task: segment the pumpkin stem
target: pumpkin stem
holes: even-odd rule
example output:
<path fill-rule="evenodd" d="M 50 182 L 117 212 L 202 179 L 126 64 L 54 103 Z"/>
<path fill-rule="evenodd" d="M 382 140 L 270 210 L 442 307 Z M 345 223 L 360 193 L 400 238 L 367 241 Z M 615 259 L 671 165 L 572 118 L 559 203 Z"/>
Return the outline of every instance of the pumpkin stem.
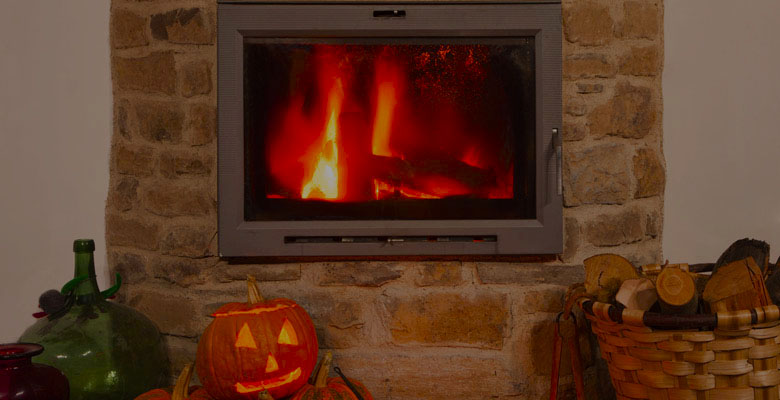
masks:
<path fill-rule="evenodd" d="M 328 377 L 332 362 L 332 353 L 329 349 L 324 355 L 319 364 L 316 370 L 315 381 L 314 386 L 317 388 L 322 388 L 326 386 Z"/>
<path fill-rule="evenodd" d="M 250 305 L 264 302 L 264 299 L 260 293 L 259 289 L 257 285 L 255 277 L 251 275 L 247 275 L 248 299 L 248 303 Z"/>
<path fill-rule="evenodd" d="M 258 400 L 274 400 L 267 390 L 264 390 L 258 394 Z"/>
<path fill-rule="evenodd" d="M 189 394 L 189 383 L 191 379 L 193 372 L 193 363 L 188 363 L 183 369 L 175 384 L 171 398 L 171 400 L 186 400 Z"/>

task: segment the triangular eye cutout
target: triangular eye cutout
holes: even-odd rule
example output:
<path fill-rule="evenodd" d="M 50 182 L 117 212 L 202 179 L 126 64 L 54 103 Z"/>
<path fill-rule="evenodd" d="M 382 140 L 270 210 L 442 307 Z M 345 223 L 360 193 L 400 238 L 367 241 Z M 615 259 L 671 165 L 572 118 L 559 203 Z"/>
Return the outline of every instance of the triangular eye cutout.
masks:
<path fill-rule="evenodd" d="M 278 344 L 298 345 L 298 341 L 297 336 L 294 329 L 289 321 L 290 320 L 285 319 L 283 326 L 278 339 Z"/>
<path fill-rule="evenodd" d="M 256 343 L 252 335 L 247 323 L 244 323 L 238 335 L 236 340 L 235 347 L 239 348 L 243 347 L 244 348 L 248 348 L 257 349 Z"/>
<path fill-rule="evenodd" d="M 275 358 L 270 352 L 268 355 L 266 368 L 265 371 L 266 373 L 270 373 L 278 370 L 279 368 L 278 363 Z"/>

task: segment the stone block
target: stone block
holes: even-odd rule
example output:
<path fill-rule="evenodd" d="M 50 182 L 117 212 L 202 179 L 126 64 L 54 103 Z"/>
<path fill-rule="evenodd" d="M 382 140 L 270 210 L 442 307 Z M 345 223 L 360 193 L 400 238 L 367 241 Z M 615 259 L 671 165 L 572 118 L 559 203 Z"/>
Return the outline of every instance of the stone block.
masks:
<path fill-rule="evenodd" d="M 563 168 L 564 202 L 566 206 L 576 206 L 584 204 L 621 204 L 629 199 L 631 179 L 629 175 L 628 150 L 624 144 L 602 144 L 579 151 L 570 151 L 565 154 Z"/>
<path fill-rule="evenodd" d="M 131 11 L 123 9 L 118 9 L 111 12 L 110 31 L 110 39 L 112 47 L 116 49 L 143 46 L 147 45 L 149 42 L 146 32 L 146 18 L 139 15 Z"/>
<path fill-rule="evenodd" d="M 124 99 L 116 99 L 114 104 L 115 106 L 114 113 L 116 132 L 126 139 L 128 140 L 132 140 L 132 132 L 130 110 L 130 105 L 128 101 Z"/>
<path fill-rule="evenodd" d="M 429 286 L 457 286 L 463 283 L 462 268 L 461 262 L 455 261 L 453 262 L 427 262 L 421 263 L 416 266 L 416 275 L 414 279 L 415 285 L 422 287 Z"/>
<path fill-rule="evenodd" d="M 659 20 L 661 15 L 656 1 L 627 1 L 623 3 L 624 16 L 622 24 L 618 30 L 619 35 L 626 38 L 637 39 L 648 39 L 653 40 L 657 37 L 660 30 L 660 25 Z"/>
<path fill-rule="evenodd" d="M 212 62 L 202 60 L 184 64 L 181 68 L 180 75 L 180 80 L 181 94 L 185 97 L 189 98 L 198 95 L 205 95 L 210 93 L 212 89 L 212 79 L 211 68 Z"/>
<path fill-rule="evenodd" d="M 566 263 L 572 261 L 580 247 L 582 242 L 580 225 L 575 217 L 564 217 L 564 246 L 563 259 Z"/>
<path fill-rule="evenodd" d="M 348 376 L 358 378 L 371 392 L 375 399 L 412 400 L 492 399 L 519 399 L 536 398 L 528 389 L 528 383 L 533 377 L 519 377 L 505 359 L 494 352 L 486 352 L 480 355 L 448 354 L 433 349 L 427 352 L 418 352 L 411 354 L 391 349 L 387 351 L 372 348 L 372 351 L 355 352 L 350 350 L 334 351 L 334 363 L 347 372 Z M 549 388 L 549 377 L 545 383 Z"/>
<path fill-rule="evenodd" d="M 637 185 L 634 196 L 637 198 L 649 197 L 663 194 L 665 183 L 665 169 L 655 151 L 648 148 L 642 148 L 637 150 L 633 158 L 633 164 L 634 176 L 637 181 Z"/>
<path fill-rule="evenodd" d="M 565 38 L 568 42 L 575 43 L 585 46 L 597 46 L 607 44 L 612 41 L 614 34 L 614 23 L 608 7 L 588 0 L 566 4 L 563 9 L 563 16 L 564 34 Z"/>
<path fill-rule="evenodd" d="M 210 247 L 211 242 L 216 239 L 217 232 L 216 227 L 209 225 L 177 225 L 168 227 L 162 235 L 160 246 L 161 254 L 192 258 L 199 258 L 211 256 Z"/>
<path fill-rule="evenodd" d="M 130 176 L 123 176 L 116 178 L 118 181 L 109 193 L 109 205 L 118 211 L 127 211 L 132 209 L 137 199 L 138 180 Z"/>
<path fill-rule="evenodd" d="M 562 311 L 564 306 L 563 299 L 566 291 L 566 287 L 562 286 L 556 289 L 548 289 L 532 290 L 524 294 L 521 311 L 527 314 L 546 313 L 558 313 Z"/>
<path fill-rule="evenodd" d="M 118 57 L 114 56 L 112 59 L 112 68 L 115 84 L 118 88 L 128 90 L 136 90 L 153 93 L 175 94 L 176 85 L 176 70 L 174 56 L 172 51 L 154 52 L 145 57 L 129 58 Z"/>
<path fill-rule="evenodd" d="M 509 316 L 507 295 L 484 292 L 470 297 L 454 293 L 435 293 L 413 296 L 391 296 L 387 295 L 380 299 L 381 306 L 387 313 L 387 321 L 394 343 L 407 344 L 413 343 L 427 345 L 461 347 L 473 347 L 489 349 L 502 349 Z"/>
<path fill-rule="evenodd" d="M 595 53 L 585 53 L 583 54 L 573 54 L 566 57 L 563 66 L 563 71 L 565 79 L 595 78 L 608 78 L 616 76 L 616 66 L 610 62 L 606 55 Z"/>
<path fill-rule="evenodd" d="M 252 265 L 242 264 L 234 265 L 220 264 L 215 269 L 215 273 L 216 279 L 220 282 L 242 281 L 246 279 L 248 275 L 254 276 L 258 282 L 271 281 L 295 281 L 301 279 L 301 264 L 282 264 Z"/>
<path fill-rule="evenodd" d="M 109 247 L 114 246 L 124 246 L 155 251 L 158 247 L 158 240 L 160 233 L 160 228 L 157 223 L 136 218 L 116 215 L 108 215 L 106 218 L 106 241 Z"/>
<path fill-rule="evenodd" d="M 188 143 L 194 146 L 199 146 L 211 143 L 216 137 L 216 107 L 209 104 L 195 104 L 190 107 L 189 112 L 189 118 L 186 127 L 188 134 Z"/>
<path fill-rule="evenodd" d="M 518 284 L 522 285 L 551 284 L 566 286 L 576 283 L 584 281 L 584 271 L 581 266 L 562 265 L 526 264 L 494 263 L 476 263 L 477 273 L 479 281 L 484 284 Z"/>
<path fill-rule="evenodd" d="M 172 381 L 167 384 L 173 386 L 177 376 L 187 364 L 195 362 L 198 342 L 196 339 L 165 335 L 163 338 L 169 357 L 170 366 L 172 373 Z M 194 373 L 190 385 L 192 386 L 201 384 Z"/>
<path fill-rule="evenodd" d="M 624 209 L 615 214 L 604 214 L 598 215 L 595 219 L 588 222 L 585 227 L 585 232 L 588 242 L 599 247 L 618 246 L 624 244 L 637 242 L 643 239 L 644 235 L 642 214 L 638 208 L 632 207 L 633 208 Z"/>
<path fill-rule="evenodd" d="M 173 144 L 181 142 L 184 118 L 184 114 L 178 102 L 144 102 L 136 105 L 135 109 L 140 131 L 140 135 L 150 142 L 157 143 L 169 143 Z"/>
<path fill-rule="evenodd" d="M 531 373 L 540 376 L 550 376 L 552 365 L 551 350 L 554 336 L 555 314 L 547 314 L 551 317 L 532 322 L 531 328 L 522 335 L 522 342 L 534 344 L 530 346 L 520 346 L 523 350 L 520 357 L 528 357 L 531 361 Z M 594 364 L 594 358 L 591 351 L 589 340 L 590 333 L 585 322 L 578 321 L 577 331 L 578 329 L 580 353 L 584 369 Z M 572 375 L 571 360 L 568 346 L 563 345 L 562 349 L 560 371 L 560 377 Z M 575 328 L 572 323 L 563 322 L 561 329 L 569 332 Z M 565 334 L 572 334 L 563 332 Z"/>
<path fill-rule="evenodd" d="M 657 212 L 653 211 L 647 217 L 646 225 L 645 229 L 645 233 L 652 238 L 656 238 L 660 235 L 663 222 L 661 215 Z"/>
<path fill-rule="evenodd" d="M 320 348 L 339 349 L 370 346 L 375 338 L 366 337 L 365 326 L 366 322 L 365 317 L 366 307 L 364 302 L 358 299 L 346 297 L 340 294 L 333 295 L 329 294 L 320 294 L 310 295 L 304 294 L 296 297 L 296 301 L 309 312 L 316 327 Z"/>
<path fill-rule="evenodd" d="M 565 98 L 564 101 L 564 112 L 571 116 L 582 116 L 586 114 L 587 110 L 587 106 L 585 102 L 577 98 Z"/>
<path fill-rule="evenodd" d="M 602 93 L 604 89 L 604 85 L 600 83 L 577 83 L 577 93 L 581 94 L 585 94 Z"/>
<path fill-rule="evenodd" d="M 656 118 L 656 104 L 650 88 L 633 86 L 624 80 L 617 85 L 614 96 L 606 103 L 595 108 L 591 113 L 589 119 L 590 133 L 598 136 L 611 135 L 637 139 L 645 137 L 654 126 Z"/>
<path fill-rule="evenodd" d="M 153 173 L 154 167 L 153 149 L 147 146 L 139 147 L 133 147 L 122 144 L 115 144 L 113 147 L 113 152 L 115 168 L 118 173 L 139 176 L 148 176 Z"/>
<path fill-rule="evenodd" d="M 563 140 L 568 142 L 573 141 L 578 141 L 584 139 L 587 135 L 587 128 L 584 124 L 580 123 L 568 122 L 564 122 L 562 136 Z"/>
<path fill-rule="evenodd" d="M 196 44 L 214 44 L 216 37 L 210 20 L 204 11 L 199 8 L 191 8 L 187 9 L 181 8 L 163 13 L 152 15 L 150 23 L 152 35 L 155 39 L 162 40 L 166 40 L 173 43 Z"/>
<path fill-rule="evenodd" d="M 128 251 L 120 250 L 113 250 L 108 252 L 108 260 L 113 272 L 120 273 L 124 284 L 137 284 L 145 281 L 147 277 L 146 262 L 145 258 L 140 254 Z"/>
<path fill-rule="evenodd" d="M 162 333 L 182 337 L 196 338 L 201 334 L 200 325 L 196 319 L 200 318 L 194 302 L 190 298 L 176 294 L 174 290 L 164 290 L 160 288 L 152 289 L 137 289 L 130 297 L 128 305 L 140 311 L 154 322 Z"/>
<path fill-rule="evenodd" d="M 152 185 L 142 193 L 142 200 L 144 205 L 147 210 L 154 214 L 164 216 L 208 216 L 216 206 L 208 197 L 207 193 L 202 189 L 186 185 L 167 184 L 162 184 Z"/>
<path fill-rule="evenodd" d="M 379 287 L 401 277 L 403 268 L 399 264 L 395 263 L 367 262 L 369 263 L 327 263 L 323 264 L 323 270 L 319 282 L 321 286 L 350 286 Z"/>
<path fill-rule="evenodd" d="M 205 156 L 190 152 L 180 152 L 166 151 L 160 155 L 159 171 L 162 176 L 170 179 L 177 178 L 181 176 L 206 176 L 210 174 L 215 163 L 213 156 Z"/>
<path fill-rule="evenodd" d="M 620 61 L 619 72 L 624 75 L 647 76 L 655 76 L 661 71 L 658 53 L 658 48 L 655 46 L 647 46 L 645 47 L 632 47 L 628 53 L 622 56 Z"/>
<path fill-rule="evenodd" d="M 216 266 L 219 260 L 215 257 L 196 259 L 181 257 L 170 257 L 162 256 L 156 258 L 150 262 L 149 270 L 153 277 L 182 287 L 187 287 L 197 284 L 204 284 L 206 280 L 205 276 L 208 271 Z"/>

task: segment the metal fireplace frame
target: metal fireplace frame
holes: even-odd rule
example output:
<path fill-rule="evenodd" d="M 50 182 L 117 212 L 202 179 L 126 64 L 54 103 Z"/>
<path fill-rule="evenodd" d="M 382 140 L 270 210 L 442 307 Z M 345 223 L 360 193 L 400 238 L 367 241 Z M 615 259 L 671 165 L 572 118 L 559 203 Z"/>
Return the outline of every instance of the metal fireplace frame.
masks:
<path fill-rule="evenodd" d="M 238 1 L 222 1 L 218 6 L 218 147 L 219 252 L 222 257 L 391 256 L 429 256 L 559 254 L 563 248 L 560 129 L 562 124 L 561 35 L 561 7 L 559 1 L 545 1 L 506 3 L 455 3 L 433 2 L 398 3 L 269 3 Z M 244 220 L 243 119 L 243 43 L 245 37 L 305 37 L 316 35 L 368 37 L 473 36 L 501 37 L 534 36 L 536 53 L 536 218 L 503 220 L 372 220 L 350 221 L 248 221 Z"/>

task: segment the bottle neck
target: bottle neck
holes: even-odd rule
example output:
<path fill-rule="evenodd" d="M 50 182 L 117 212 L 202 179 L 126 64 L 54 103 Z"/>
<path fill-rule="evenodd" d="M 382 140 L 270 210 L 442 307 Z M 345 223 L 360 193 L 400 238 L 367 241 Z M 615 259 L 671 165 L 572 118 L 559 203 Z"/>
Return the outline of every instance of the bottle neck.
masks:
<path fill-rule="evenodd" d="M 90 297 L 100 298 L 100 293 L 96 278 L 94 262 L 94 252 L 75 252 L 75 268 L 74 277 L 87 276 L 88 278 L 79 283 L 74 290 L 74 294 L 80 299 Z"/>

